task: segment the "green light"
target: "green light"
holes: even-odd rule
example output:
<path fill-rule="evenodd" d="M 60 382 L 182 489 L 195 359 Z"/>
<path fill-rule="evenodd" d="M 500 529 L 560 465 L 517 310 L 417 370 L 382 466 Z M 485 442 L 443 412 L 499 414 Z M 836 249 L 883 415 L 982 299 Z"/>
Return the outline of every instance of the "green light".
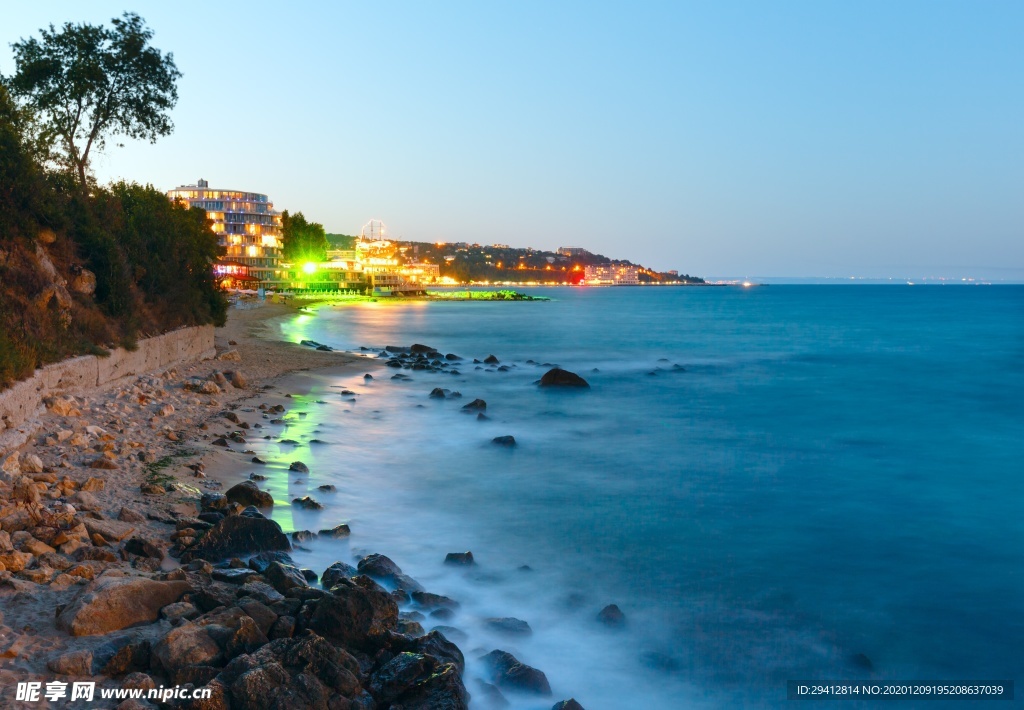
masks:
<path fill-rule="evenodd" d="M 314 274 L 317 270 L 317 264 L 313 262 L 306 262 L 303 266 L 303 271 L 308 274 Z"/>

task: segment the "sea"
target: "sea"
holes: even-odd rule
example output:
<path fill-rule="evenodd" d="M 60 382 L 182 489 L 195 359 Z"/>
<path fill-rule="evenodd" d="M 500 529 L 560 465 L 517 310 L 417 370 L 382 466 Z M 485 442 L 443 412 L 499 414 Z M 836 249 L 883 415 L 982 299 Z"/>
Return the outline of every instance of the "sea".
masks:
<path fill-rule="evenodd" d="M 273 323 L 278 337 L 297 342 L 307 338 L 367 357 L 366 372 L 310 373 L 311 389 L 295 392 L 288 419 L 275 435 L 299 441 L 294 447 L 273 440 L 255 444 L 270 459 L 268 488 L 278 501 L 311 494 L 326 506 L 322 512 L 278 504 L 273 514 L 286 530 L 316 529 L 345 520 L 353 530 L 348 540 L 319 539 L 294 553 L 299 564 L 320 572 L 333 562 L 383 552 L 428 589 L 461 602 L 452 618 L 425 617 L 425 630 L 441 626 L 467 656 L 466 685 L 477 708 L 486 708 L 488 674 L 478 657 L 499 648 L 547 674 L 553 697 L 503 693 L 513 709 L 548 710 L 554 701 L 573 697 L 587 710 L 637 708 L 877 707 L 883 700 L 866 696 L 789 700 L 790 683 L 978 682 L 1024 680 L 1024 286 L 773 285 L 747 287 L 532 288 L 544 301 L 367 302 L 316 307 Z M 457 375 L 382 368 L 381 348 L 417 343 L 460 356 Z M 591 386 L 577 391 L 540 388 L 537 380 L 554 364 L 583 376 Z M 919 696 L 894 700 L 898 707 L 968 707 L 981 699 L 940 701 Z M 487 625 L 494 616 L 526 620 L 531 635 L 504 636 Z M 471 569 L 444 565 L 445 554 L 469 550 L 477 562 Z M 619 606 L 626 623 L 611 628 L 596 617 L 609 603 Z M 486 421 L 461 410 L 476 397 L 487 401 Z M 307 462 L 311 474 L 297 478 L 285 470 L 290 459 Z M 458 391 L 462 398 L 430 398 L 434 387 Z M 515 436 L 515 448 L 491 443 L 503 435 Z M 506 369 L 479 363 L 493 354 Z"/>

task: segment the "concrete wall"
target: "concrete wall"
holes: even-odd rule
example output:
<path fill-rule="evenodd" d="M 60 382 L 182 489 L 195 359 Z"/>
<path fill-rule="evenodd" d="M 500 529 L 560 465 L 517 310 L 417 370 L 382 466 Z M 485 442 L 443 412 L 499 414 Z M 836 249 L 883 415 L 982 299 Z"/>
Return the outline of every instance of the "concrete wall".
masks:
<path fill-rule="evenodd" d="M 130 352 L 119 347 L 107 357 L 87 356 L 76 357 L 46 366 L 36 371 L 33 377 L 0 392 L 0 436 L 7 430 L 16 429 L 37 414 L 44 398 L 61 393 L 79 394 L 93 388 L 112 384 L 125 379 L 164 369 L 182 363 L 211 358 L 215 355 L 213 325 L 181 329 L 139 341 L 137 350 Z"/>

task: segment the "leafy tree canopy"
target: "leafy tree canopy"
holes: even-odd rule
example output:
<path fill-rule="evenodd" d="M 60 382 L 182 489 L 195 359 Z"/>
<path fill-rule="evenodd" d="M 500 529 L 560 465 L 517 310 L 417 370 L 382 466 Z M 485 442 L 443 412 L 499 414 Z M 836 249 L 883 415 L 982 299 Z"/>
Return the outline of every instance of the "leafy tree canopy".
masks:
<path fill-rule="evenodd" d="M 137 14 L 125 13 L 122 17 L 113 19 L 111 28 L 99 25 L 65 23 L 59 30 L 52 25 L 40 31 L 41 38 L 28 38 L 12 44 L 17 71 L 7 81 L 13 93 L 27 103 L 39 119 L 42 135 L 58 148 L 58 160 L 76 174 L 81 187 L 85 189 L 90 155 L 93 149 L 102 150 L 108 137 L 119 136 L 152 141 L 171 133 L 174 128 L 168 114 L 177 101 L 176 80 L 181 77 L 170 53 L 165 54 L 148 44 L 154 34 Z"/>
<path fill-rule="evenodd" d="M 297 262 L 321 262 L 325 260 L 328 247 L 328 242 L 324 228 L 321 224 L 307 221 L 302 212 L 298 212 L 293 215 L 285 210 L 282 214 L 282 229 L 283 254 L 286 261 Z"/>

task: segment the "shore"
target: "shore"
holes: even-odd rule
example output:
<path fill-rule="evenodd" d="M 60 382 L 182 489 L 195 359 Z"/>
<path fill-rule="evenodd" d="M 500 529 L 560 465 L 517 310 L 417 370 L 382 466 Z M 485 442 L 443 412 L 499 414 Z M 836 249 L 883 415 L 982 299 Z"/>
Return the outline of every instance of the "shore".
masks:
<path fill-rule="evenodd" d="M 262 465 L 244 444 L 269 422 L 282 422 L 295 401 L 314 385 L 306 370 L 343 375 L 380 373 L 382 366 L 372 359 L 281 342 L 274 328 L 311 301 L 232 310 L 227 326 L 216 333 L 217 358 L 142 377 L 109 390 L 52 398 L 39 428 L 21 450 L 4 459 L 0 491 L 0 689 L 7 706 L 18 683 L 87 680 L 104 689 L 184 685 L 212 689 L 213 699 L 174 705 L 198 708 L 268 706 L 258 692 L 246 701 L 251 686 L 230 669 L 244 657 L 252 672 L 314 643 L 330 643 L 335 664 L 321 671 L 320 683 L 340 707 L 385 707 L 400 698 L 405 707 L 465 707 L 469 697 L 461 680 L 465 658 L 439 631 L 425 634 L 409 604 L 426 611 L 454 602 L 428 593 L 383 555 L 369 555 L 356 568 L 340 560 L 316 586 L 325 570 L 298 570 L 286 553 L 314 531 L 288 535 L 249 504 L 266 507 L 268 497 L 249 476 Z M 515 691 L 550 693 L 542 673 L 499 651 L 492 652 L 493 681 Z M 325 519 L 321 536 L 348 536 L 348 526 Z M 283 692 L 295 685 L 297 669 L 289 667 L 274 687 Z M 110 701 L 95 707 L 151 708 L 142 700 Z M 329 687 L 339 663 L 353 680 L 343 687 Z M 484 698 L 500 704 L 498 687 L 483 683 Z M 410 653 L 416 655 L 417 668 L 407 668 Z M 198 644 L 208 653 L 185 652 Z M 48 707 L 46 699 L 24 707 Z M 296 472 L 303 464 L 284 462 Z"/>

